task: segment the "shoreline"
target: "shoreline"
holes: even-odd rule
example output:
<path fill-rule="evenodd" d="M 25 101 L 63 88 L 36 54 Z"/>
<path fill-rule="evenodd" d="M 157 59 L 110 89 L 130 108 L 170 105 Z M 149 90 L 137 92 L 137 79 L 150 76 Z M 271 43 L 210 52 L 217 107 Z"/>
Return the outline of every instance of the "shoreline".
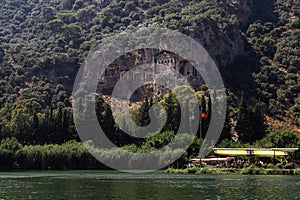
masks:
<path fill-rule="evenodd" d="M 249 167 L 237 169 L 235 168 L 214 168 L 204 167 L 202 168 L 195 167 L 191 168 L 181 169 L 169 168 L 165 170 L 160 170 L 153 172 L 155 173 L 159 172 L 161 173 L 168 174 L 197 175 L 279 175 L 300 176 L 300 168 L 294 169 L 267 169 L 256 167 Z M 66 171 L 79 172 L 86 171 L 86 172 L 90 171 L 95 172 L 95 171 L 104 172 L 117 172 L 124 173 L 122 172 L 117 170 L 109 169 L 43 169 L 39 170 L 35 169 L 8 169 L 6 170 L 0 170 L 0 173 L 23 172 L 62 172 Z"/>
<path fill-rule="evenodd" d="M 201 168 L 195 167 L 192 168 L 180 169 L 169 168 L 164 171 L 165 173 L 170 174 L 191 174 L 200 175 L 204 174 L 223 175 L 293 175 L 297 176 L 300 175 L 300 168 L 294 169 L 276 169 L 278 168 L 267 169 L 259 167 L 249 167 L 237 169 L 238 168 L 215 168 L 203 167 Z"/>

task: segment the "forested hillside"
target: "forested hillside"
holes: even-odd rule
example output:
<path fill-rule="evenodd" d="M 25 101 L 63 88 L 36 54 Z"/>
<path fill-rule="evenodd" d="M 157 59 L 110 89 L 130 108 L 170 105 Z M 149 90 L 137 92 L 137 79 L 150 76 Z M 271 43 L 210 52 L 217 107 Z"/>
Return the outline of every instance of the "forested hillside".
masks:
<path fill-rule="evenodd" d="M 73 139 L 78 140 L 72 117 L 71 94 L 74 80 L 80 66 L 90 51 L 106 37 L 130 27 L 147 26 L 158 26 L 181 31 L 199 41 L 210 53 L 221 71 L 225 84 L 228 89 L 228 115 L 222 139 L 240 136 L 240 142 L 252 143 L 261 138 L 270 130 L 289 130 L 299 134 L 300 118 L 300 18 L 300 3 L 296 0 L 194 0 L 190 1 L 180 0 L 132 0 L 126 1 L 110 0 L 0 0 L 0 7 L 0 115 L 0 138 L 15 137 L 24 145 L 61 144 Z M 118 128 L 114 124 L 108 105 L 102 102 L 100 106 L 100 122 L 107 125 L 113 137 Z M 142 111 L 136 109 L 135 113 L 138 123 L 145 119 L 137 119 Z M 249 139 L 250 131 L 260 134 L 256 137 Z M 100 97 L 97 101 L 103 101 Z"/>

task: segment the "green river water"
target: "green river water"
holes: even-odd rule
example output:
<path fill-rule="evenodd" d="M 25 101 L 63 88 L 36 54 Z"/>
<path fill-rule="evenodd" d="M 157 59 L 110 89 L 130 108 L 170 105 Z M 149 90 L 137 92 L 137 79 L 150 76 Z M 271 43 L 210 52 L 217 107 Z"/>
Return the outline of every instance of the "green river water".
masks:
<path fill-rule="evenodd" d="M 267 176 L 213 175 L 181 175 L 165 174 L 162 172 L 136 174 L 116 172 L 98 171 L 49 171 L 45 172 L 0 172 L 0 200 L 23 199 L 49 199 L 54 200 L 59 199 L 63 200 L 68 199 L 82 200 L 89 199 L 97 199 L 110 200 L 119 199 L 126 200 L 143 199 L 147 200 L 168 199 L 173 200 L 212 199 L 272 199 L 276 200 L 287 199 L 300 199 L 300 176 Z"/>

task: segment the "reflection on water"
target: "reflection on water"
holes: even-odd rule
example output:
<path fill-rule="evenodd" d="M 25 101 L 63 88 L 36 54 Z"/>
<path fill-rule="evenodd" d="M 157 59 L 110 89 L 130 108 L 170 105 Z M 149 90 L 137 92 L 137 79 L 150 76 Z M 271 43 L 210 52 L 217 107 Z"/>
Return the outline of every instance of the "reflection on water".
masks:
<path fill-rule="evenodd" d="M 71 171 L 61 172 L 51 171 L 49 172 L 24 172 L 0 173 L 0 199 L 52 199 L 76 199 L 80 200 L 89 199 L 106 199 L 110 200 L 119 199 L 131 200 L 136 199 L 154 200 L 159 199 L 170 199 L 174 200 L 179 199 L 242 199 L 300 199 L 300 176 L 262 176 L 208 175 L 173 175 L 160 173 L 142 174 L 131 174 L 115 172 L 83 171 Z"/>

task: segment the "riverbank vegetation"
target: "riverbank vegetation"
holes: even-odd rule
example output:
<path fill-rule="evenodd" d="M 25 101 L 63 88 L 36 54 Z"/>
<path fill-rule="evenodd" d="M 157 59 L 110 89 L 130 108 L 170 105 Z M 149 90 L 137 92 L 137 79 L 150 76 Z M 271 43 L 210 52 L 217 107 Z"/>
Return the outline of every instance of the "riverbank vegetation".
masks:
<path fill-rule="evenodd" d="M 300 175 L 300 169 L 284 169 L 275 167 L 271 168 L 253 167 L 247 167 L 242 169 L 230 168 L 225 169 L 204 167 L 202 168 L 195 167 L 193 168 L 180 169 L 168 168 L 165 172 L 165 173 L 172 174 L 195 174 L 199 175 L 202 174 L 207 174 L 226 175 L 230 174 L 239 175 L 237 174 L 246 175 Z"/>
<path fill-rule="evenodd" d="M 0 148 L 0 170 L 37 170 L 60 169 L 105 169 L 105 166 L 101 165 L 96 159 L 92 157 L 84 146 L 80 143 L 74 141 L 70 141 L 61 145 L 54 144 L 44 145 L 23 145 L 16 140 L 16 138 L 8 138 L 1 141 Z"/>
<path fill-rule="evenodd" d="M 34 145 L 23 145 L 15 138 L 7 138 L 2 140 L 0 144 L 0 170 L 25 169 L 110 169 L 96 160 L 89 152 L 95 153 L 103 159 L 112 160 L 117 157 L 121 157 L 124 153 L 123 150 L 137 154 L 146 153 L 150 153 L 161 148 L 170 142 L 176 135 L 171 131 L 167 131 L 149 138 L 140 145 L 130 144 L 119 148 L 109 149 L 98 149 L 93 146 L 92 142 L 82 143 L 75 141 L 69 141 L 60 145 L 56 144 Z M 285 158 L 277 158 L 279 159 L 269 158 L 241 157 L 241 159 L 248 161 L 243 164 L 235 168 L 214 168 L 215 170 L 208 168 L 190 168 L 185 169 L 191 158 L 197 155 L 203 140 L 196 137 L 192 137 L 188 134 L 183 134 L 179 137 L 183 140 L 193 140 L 192 144 L 187 150 L 181 149 L 169 149 L 168 152 L 163 152 L 162 156 L 169 156 L 176 151 L 180 151 L 182 156 L 170 165 L 178 169 L 169 169 L 168 173 L 212 173 L 217 170 L 217 173 L 229 173 L 236 172 L 244 174 L 268 174 L 281 173 L 282 169 L 286 173 L 291 169 L 295 169 L 300 163 L 300 153 L 296 152 Z M 217 147 L 255 147 L 255 146 L 271 148 L 272 147 L 300 147 L 299 138 L 291 132 L 282 132 L 278 131 L 269 133 L 266 137 L 252 145 L 246 144 L 239 142 L 231 142 L 225 138 Z M 262 160 L 264 164 L 259 167 L 253 167 L 248 163 L 256 163 Z M 130 165 L 131 160 L 127 159 L 123 156 L 124 163 Z M 135 159 L 142 159 L 136 155 Z"/>

